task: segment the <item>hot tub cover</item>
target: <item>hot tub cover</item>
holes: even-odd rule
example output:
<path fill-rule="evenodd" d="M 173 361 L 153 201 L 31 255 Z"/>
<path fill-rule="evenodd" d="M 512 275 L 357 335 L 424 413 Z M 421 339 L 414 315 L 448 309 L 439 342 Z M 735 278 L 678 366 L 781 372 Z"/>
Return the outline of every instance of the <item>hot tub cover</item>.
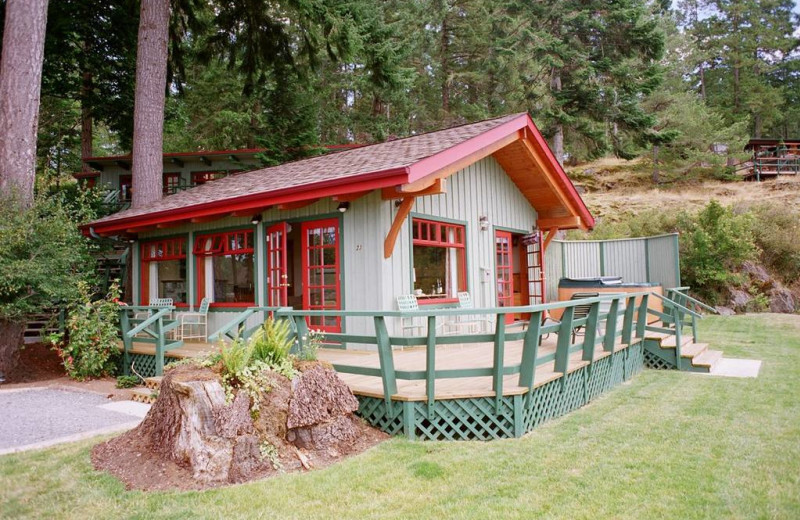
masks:
<path fill-rule="evenodd" d="M 623 282 L 622 277 L 614 276 L 606 276 L 602 277 L 576 278 L 561 278 L 559 281 L 559 288 L 593 288 L 616 287 L 654 287 L 661 284 L 648 282 Z"/>

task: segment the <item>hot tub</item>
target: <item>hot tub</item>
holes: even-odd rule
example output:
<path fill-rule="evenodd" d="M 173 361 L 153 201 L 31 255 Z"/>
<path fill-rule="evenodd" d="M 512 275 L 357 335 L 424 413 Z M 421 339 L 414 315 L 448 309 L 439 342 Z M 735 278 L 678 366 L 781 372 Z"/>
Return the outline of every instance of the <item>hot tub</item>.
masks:
<path fill-rule="evenodd" d="M 647 282 L 626 282 L 620 277 L 606 276 L 604 277 L 580 278 L 560 278 L 558 288 L 558 301 L 568 301 L 576 293 L 623 293 L 648 291 L 663 295 L 663 289 L 660 284 Z M 663 312 L 663 307 L 660 298 L 650 297 L 648 303 L 648 307 L 659 312 Z M 556 319 L 560 319 L 564 310 L 555 310 L 550 313 Z M 656 316 L 648 316 L 648 322 L 657 321 Z M 637 300 L 637 304 L 641 301 L 641 296 Z"/>

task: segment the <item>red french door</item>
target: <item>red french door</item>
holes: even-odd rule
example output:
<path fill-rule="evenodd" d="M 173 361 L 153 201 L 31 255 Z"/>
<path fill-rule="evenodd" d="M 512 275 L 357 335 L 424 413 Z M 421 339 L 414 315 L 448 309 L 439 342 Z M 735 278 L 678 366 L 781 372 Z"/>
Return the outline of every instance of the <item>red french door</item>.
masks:
<path fill-rule="evenodd" d="M 513 306 L 513 300 L 514 292 L 513 283 L 512 244 L 512 236 L 510 232 L 502 231 L 497 230 L 495 234 L 496 266 L 497 292 L 497 303 L 498 307 L 509 307 Z M 514 320 L 514 314 L 506 314 L 506 323 L 512 323 Z"/>
<path fill-rule="evenodd" d="M 287 242 L 288 224 L 283 222 L 272 226 L 266 230 L 267 267 L 268 306 L 288 306 L 288 287 Z"/>
<path fill-rule="evenodd" d="M 339 220 L 335 218 L 301 223 L 302 266 L 303 272 L 303 310 L 340 310 L 340 269 L 339 246 Z M 308 319 L 309 328 L 330 332 L 341 332 L 341 320 L 337 317 L 319 317 L 315 316 Z"/>

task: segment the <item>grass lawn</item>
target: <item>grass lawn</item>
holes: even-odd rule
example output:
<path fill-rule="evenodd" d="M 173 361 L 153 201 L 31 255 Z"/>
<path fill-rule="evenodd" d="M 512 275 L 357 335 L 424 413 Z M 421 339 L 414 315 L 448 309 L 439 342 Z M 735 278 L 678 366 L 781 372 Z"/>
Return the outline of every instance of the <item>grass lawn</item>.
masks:
<path fill-rule="evenodd" d="M 578 411 L 536 429 L 523 439 L 491 442 L 423 443 L 394 439 L 366 453 L 324 470 L 205 492 L 167 493 L 128 492 L 112 477 L 92 471 L 88 453 L 93 440 L 36 452 L 0 457 L 0 518 L 20 518 L 515 518 L 800 518 L 800 316 L 756 315 L 702 320 L 701 339 L 724 351 L 727 357 L 764 359 L 759 379 L 738 379 L 649 370 Z"/>

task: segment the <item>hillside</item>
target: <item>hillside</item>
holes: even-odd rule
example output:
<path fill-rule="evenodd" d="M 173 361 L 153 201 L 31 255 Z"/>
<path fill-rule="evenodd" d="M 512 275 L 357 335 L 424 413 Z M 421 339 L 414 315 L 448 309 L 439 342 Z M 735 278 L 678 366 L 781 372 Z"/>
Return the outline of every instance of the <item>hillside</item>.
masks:
<path fill-rule="evenodd" d="M 800 177 L 786 177 L 760 183 L 752 182 L 716 180 L 704 172 L 681 174 L 662 172 L 662 177 L 667 181 L 655 187 L 651 177 L 651 163 L 640 158 L 632 161 L 613 158 L 606 158 L 566 169 L 568 175 L 583 192 L 582 197 L 598 221 L 616 222 L 647 210 L 660 209 L 665 211 L 685 209 L 698 210 L 714 199 L 726 206 L 749 207 L 755 204 L 768 204 L 774 207 L 783 207 L 796 211 L 800 210 Z"/>
<path fill-rule="evenodd" d="M 568 239 L 602 239 L 652 235 L 676 231 L 680 232 L 682 282 L 693 287 L 693 293 L 711 303 L 741 312 L 770 310 L 774 312 L 796 312 L 800 298 L 800 177 L 787 177 L 761 182 L 715 179 L 710 171 L 695 170 L 690 173 L 663 171 L 661 177 L 665 181 L 656 186 L 651 179 L 651 163 L 645 159 L 630 161 L 608 158 L 570 168 L 568 172 L 597 221 L 595 231 L 588 233 L 570 231 Z"/>

